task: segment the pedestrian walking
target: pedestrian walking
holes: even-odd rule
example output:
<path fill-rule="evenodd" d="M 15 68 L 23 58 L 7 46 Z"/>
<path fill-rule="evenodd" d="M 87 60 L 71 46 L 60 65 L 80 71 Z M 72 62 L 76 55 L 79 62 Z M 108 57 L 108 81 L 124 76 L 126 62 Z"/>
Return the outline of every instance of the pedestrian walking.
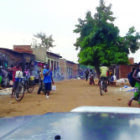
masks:
<path fill-rule="evenodd" d="M 89 84 L 91 85 L 95 85 L 94 78 L 94 74 L 92 70 L 93 69 L 90 69 L 89 76 Z"/>
<path fill-rule="evenodd" d="M 52 71 L 49 67 L 49 65 L 46 65 L 43 71 L 44 78 L 44 82 L 43 80 L 45 86 L 45 90 L 46 98 L 49 98 L 50 92 L 52 89 L 52 84 L 54 84 L 54 83 L 52 75 Z"/>

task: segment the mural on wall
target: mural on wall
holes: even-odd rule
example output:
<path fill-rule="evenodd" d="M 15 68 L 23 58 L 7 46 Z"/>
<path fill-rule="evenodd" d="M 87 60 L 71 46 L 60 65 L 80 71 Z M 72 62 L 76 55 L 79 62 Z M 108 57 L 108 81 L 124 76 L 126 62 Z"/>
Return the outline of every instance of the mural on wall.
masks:
<path fill-rule="evenodd" d="M 0 52 L 0 66 L 7 67 L 8 65 L 8 57 L 4 54 Z"/>

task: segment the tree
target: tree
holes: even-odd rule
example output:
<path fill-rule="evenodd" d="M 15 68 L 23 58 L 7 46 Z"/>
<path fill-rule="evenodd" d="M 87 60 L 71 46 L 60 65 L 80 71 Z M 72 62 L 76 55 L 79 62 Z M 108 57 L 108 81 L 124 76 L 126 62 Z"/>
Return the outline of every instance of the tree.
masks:
<path fill-rule="evenodd" d="M 81 35 L 77 38 L 75 45 L 77 47 L 75 48 L 80 50 L 78 55 L 79 59 L 79 62 L 82 64 L 95 66 L 98 76 L 99 74 L 99 68 L 100 64 L 105 64 L 109 66 L 109 65 L 114 64 L 128 64 L 128 55 L 130 52 L 134 53 L 135 51 L 139 49 L 138 44 L 138 40 L 140 37 L 140 35 L 136 32 L 134 27 L 131 27 L 126 35 L 123 37 L 120 36 L 118 27 L 113 24 L 113 22 L 115 19 L 115 17 L 113 17 L 113 13 L 111 10 L 111 5 L 107 6 L 105 6 L 104 0 L 100 0 L 99 8 L 98 6 L 97 9 L 97 14 L 96 12 L 94 16 L 92 16 L 90 10 L 89 13 L 88 11 L 84 20 L 78 18 L 79 24 L 76 25 L 76 30 L 75 28 L 74 33 L 77 33 Z"/>
<path fill-rule="evenodd" d="M 52 37 L 52 35 L 51 35 L 47 37 L 45 33 L 39 32 L 41 33 L 36 33 L 38 34 L 34 35 L 35 37 L 40 39 L 41 41 L 41 43 L 37 46 L 39 47 L 43 47 L 47 49 L 47 50 L 52 47 L 54 47 L 53 43 L 54 41 Z"/>

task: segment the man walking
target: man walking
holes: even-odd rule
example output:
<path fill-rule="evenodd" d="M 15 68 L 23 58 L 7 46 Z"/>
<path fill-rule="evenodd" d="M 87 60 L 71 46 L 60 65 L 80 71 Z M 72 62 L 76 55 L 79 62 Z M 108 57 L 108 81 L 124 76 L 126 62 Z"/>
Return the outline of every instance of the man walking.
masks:
<path fill-rule="evenodd" d="M 50 92 L 52 88 L 52 84 L 54 84 L 53 78 L 52 75 L 52 70 L 49 69 L 49 65 L 45 66 L 45 67 L 43 71 L 44 79 L 43 83 L 44 81 L 45 89 L 46 94 L 45 92 L 46 95 L 46 98 L 49 98 Z"/>

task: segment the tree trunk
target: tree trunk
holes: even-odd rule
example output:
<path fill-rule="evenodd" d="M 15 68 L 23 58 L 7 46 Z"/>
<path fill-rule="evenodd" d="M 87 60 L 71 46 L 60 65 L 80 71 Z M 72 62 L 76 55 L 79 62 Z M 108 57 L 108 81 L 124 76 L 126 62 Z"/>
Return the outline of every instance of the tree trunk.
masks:
<path fill-rule="evenodd" d="M 97 74 L 98 79 L 100 76 L 100 70 L 98 65 L 95 65 L 95 69 Z"/>

